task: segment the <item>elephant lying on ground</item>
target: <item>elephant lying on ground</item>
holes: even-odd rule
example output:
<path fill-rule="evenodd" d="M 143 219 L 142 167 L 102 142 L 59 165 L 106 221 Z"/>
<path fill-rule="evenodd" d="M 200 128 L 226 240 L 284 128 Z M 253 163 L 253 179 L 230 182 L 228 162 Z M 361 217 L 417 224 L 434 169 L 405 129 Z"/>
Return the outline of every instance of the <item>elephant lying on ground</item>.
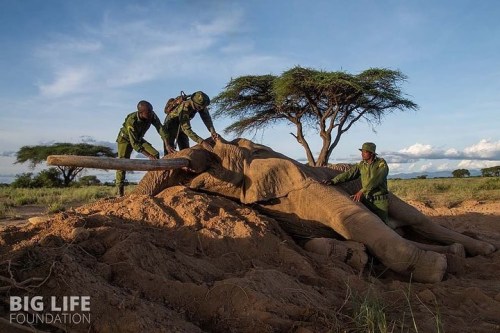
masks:
<path fill-rule="evenodd" d="M 329 168 L 308 167 L 269 148 L 244 139 L 237 139 L 231 142 L 218 140 L 215 144 L 212 152 L 196 147 L 177 152 L 164 158 L 187 158 L 190 162 L 189 170 L 181 169 L 162 171 L 151 171 L 146 174 L 136 188 L 134 194 L 155 195 L 167 187 L 182 184 L 192 189 L 213 193 L 238 200 L 245 204 L 251 204 L 260 211 L 277 219 L 285 230 L 296 236 L 307 238 L 341 236 L 346 239 L 365 244 L 371 253 L 390 269 L 403 274 L 411 273 L 414 280 L 422 282 L 434 282 L 441 281 L 446 271 L 447 265 L 446 256 L 440 252 L 459 252 L 464 247 L 469 255 L 484 255 L 495 251 L 495 247 L 488 243 L 468 237 L 433 223 L 416 209 L 390 193 L 389 202 L 390 228 L 360 203 L 353 202 L 348 195 L 357 191 L 360 185 L 356 181 L 337 187 L 322 185 L 321 180 L 332 178 L 340 172 Z M 452 246 L 427 245 L 406 240 L 392 229 L 403 226 L 410 227 L 413 231 L 430 240 Z"/>
<path fill-rule="evenodd" d="M 162 171 L 149 171 L 135 189 L 133 194 L 155 195 L 168 187 L 182 184 L 192 189 L 216 194 L 248 204 L 279 221 L 282 228 L 293 236 L 308 239 L 320 237 L 341 238 L 361 243 L 386 266 L 396 272 L 412 276 L 413 280 L 421 282 L 437 282 L 442 280 L 447 268 L 446 253 L 459 254 L 465 250 L 469 255 L 485 255 L 495 251 L 495 247 L 489 243 L 471 238 L 433 223 L 416 209 L 393 195 L 389 193 L 389 225 L 384 224 L 378 217 L 361 204 L 352 201 L 349 196 L 360 188 L 359 182 L 352 182 L 338 186 L 329 186 L 322 184 L 322 180 L 333 178 L 339 172 L 331 168 L 310 167 L 299 163 L 265 146 L 241 138 L 228 143 L 220 138 L 213 146 L 213 151 L 208 151 L 197 146 L 166 156 L 161 162 Z M 444 245 L 426 244 L 413 242 L 402 237 L 395 231 L 401 227 L 410 228 L 413 232 L 427 239 Z M 306 248 L 322 253 L 331 251 L 322 249 L 321 246 L 336 246 L 339 242 L 311 241 Z M 130 166 L 125 164 L 133 161 L 114 159 L 112 162 L 124 168 Z M 90 162 L 87 167 L 103 168 L 103 164 L 99 160 Z M 167 170 L 165 166 L 170 159 L 173 165 Z M 345 262 L 352 253 L 345 251 Z M 115 167 L 106 165 L 107 169 Z"/>

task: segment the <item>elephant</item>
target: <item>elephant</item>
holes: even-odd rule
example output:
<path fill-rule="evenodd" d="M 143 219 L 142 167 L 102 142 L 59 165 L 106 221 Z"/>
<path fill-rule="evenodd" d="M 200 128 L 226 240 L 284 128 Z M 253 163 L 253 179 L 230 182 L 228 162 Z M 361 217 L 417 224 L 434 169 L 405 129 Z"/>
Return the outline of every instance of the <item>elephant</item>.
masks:
<path fill-rule="evenodd" d="M 319 238 L 336 238 L 361 243 L 385 266 L 395 272 L 405 275 L 418 282 L 433 283 L 441 281 L 447 270 L 447 253 L 459 254 L 465 252 L 469 255 L 488 255 L 496 250 L 492 244 L 464 235 L 434 223 L 415 208 L 389 192 L 389 224 L 385 223 L 362 204 L 355 202 L 349 197 L 360 188 L 359 180 L 336 186 L 325 185 L 322 181 L 333 177 L 339 173 L 338 169 L 327 167 L 311 167 L 281 154 L 266 146 L 242 138 L 226 141 L 221 137 L 215 141 L 209 139 L 212 149 L 203 148 L 199 145 L 167 155 L 162 160 L 188 160 L 187 166 L 148 170 L 131 194 L 153 196 L 170 186 L 183 185 L 195 190 L 222 196 L 249 205 L 260 212 L 277 220 L 282 228 L 297 239 L 312 240 Z M 426 244 L 405 239 L 398 230 L 406 229 L 428 240 Z M 313 248 L 318 244 L 333 244 L 322 242 L 308 244 Z"/>

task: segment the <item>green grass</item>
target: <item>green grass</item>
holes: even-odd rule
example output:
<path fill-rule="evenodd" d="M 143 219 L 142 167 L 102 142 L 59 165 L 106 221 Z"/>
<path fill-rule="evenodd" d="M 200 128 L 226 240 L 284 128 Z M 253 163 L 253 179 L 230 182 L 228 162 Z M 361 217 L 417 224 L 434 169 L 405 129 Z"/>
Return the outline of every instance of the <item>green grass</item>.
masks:
<path fill-rule="evenodd" d="M 86 187 L 50 188 L 35 188 L 37 189 L 22 188 L 0 187 L 0 218 L 7 218 L 15 215 L 15 208 L 28 205 L 42 206 L 46 207 L 48 213 L 51 213 L 63 211 L 70 207 L 76 206 L 98 200 L 102 198 L 111 197 L 116 195 L 116 188 L 111 186 L 90 186 Z M 132 189 L 128 186 L 127 191 Z"/>
<path fill-rule="evenodd" d="M 411 290 L 412 282 L 410 281 L 406 289 L 402 290 L 406 302 L 401 302 L 388 306 L 385 302 L 382 295 L 377 293 L 372 287 L 361 293 L 355 292 L 351 294 L 352 289 L 349 285 L 347 286 L 349 293 L 349 299 L 351 307 L 351 315 L 347 315 L 351 320 L 354 325 L 352 332 L 375 333 L 412 332 L 418 333 L 421 332 L 414 313 L 412 301 L 419 300 L 419 306 L 425 307 L 432 317 L 434 322 L 434 328 L 433 332 L 440 333 L 444 333 L 443 323 L 439 306 L 435 301 L 434 305 L 435 309 L 431 309 L 419 299 L 417 295 Z"/>
<path fill-rule="evenodd" d="M 391 191 L 404 200 L 416 200 L 434 206 L 441 206 L 452 207 L 466 200 L 491 201 L 500 201 L 500 177 L 472 177 L 470 178 L 411 179 L 389 179 L 388 186 Z M 17 206 L 36 205 L 47 207 L 48 212 L 55 212 L 64 210 L 69 207 L 95 201 L 102 198 L 116 196 L 116 189 L 112 186 L 100 186 L 57 188 L 40 188 L 36 189 L 22 188 L 12 188 L 8 186 L 0 187 L 0 219 L 10 216 Z M 129 192 L 134 186 L 128 186 L 126 191 Z"/>
<path fill-rule="evenodd" d="M 353 316 L 357 331 L 369 333 L 388 333 L 388 324 L 384 302 L 380 297 L 373 295 L 371 291 L 368 291 L 364 296 L 358 296 L 353 300 L 354 316 Z"/>
<path fill-rule="evenodd" d="M 440 206 L 453 207 L 467 200 L 488 201 L 496 201 L 500 200 L 500 177 L 472 177 L 470 178 L 450 178 L 428 179 L 390 179 L 388 182 L 389 190 L 404 200 L 417 200 L 435 206 Z"/>

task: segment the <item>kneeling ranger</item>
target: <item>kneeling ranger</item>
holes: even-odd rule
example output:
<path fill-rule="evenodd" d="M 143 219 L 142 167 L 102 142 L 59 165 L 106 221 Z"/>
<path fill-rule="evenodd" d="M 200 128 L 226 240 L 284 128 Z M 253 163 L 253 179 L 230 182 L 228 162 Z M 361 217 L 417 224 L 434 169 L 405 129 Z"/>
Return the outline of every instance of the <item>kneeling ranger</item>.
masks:
<path fill-rule="evenodd" d="M 363 144 L 361 149 L 362 161 L 350 169 L 338 175 L 331 180 L 328 180 L 323 183 L 334 185 L 360 178 L 362 187 L 357 193 L 352 196 L 354 202 L 362 202 L 371 211 L 381 218 L 387 225 L 388 221 L 388 195 L 387 178 L 389 170 L 388 166 L 385 160 L 377 156 L 376 151 L 376 144 L 369 142 Z"/>

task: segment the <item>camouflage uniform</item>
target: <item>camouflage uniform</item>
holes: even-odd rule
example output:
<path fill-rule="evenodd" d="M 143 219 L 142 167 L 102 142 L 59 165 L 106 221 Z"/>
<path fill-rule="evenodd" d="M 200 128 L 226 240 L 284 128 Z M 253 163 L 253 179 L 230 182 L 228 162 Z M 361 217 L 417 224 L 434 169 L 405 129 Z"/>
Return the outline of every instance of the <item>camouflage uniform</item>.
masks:
<path fill-rule="evenodd" d="M 201 143 L 204 140 L 193 131 L 190 122 L 198 112 L 203 122 L 211 134 L 215 133 L 215 129 L 210 115 L 206 106 L 210 103 L 208 96 L 201 92 L 198 92 L 193 95 L 192 99 L 182 102 L 176 109 L 166 116 L 165 120 L 163 125 L 166 133 L 166 140 L 171 147 L 175 147 L 175 141 L 177 141 L 179 150 L 189 148 L 189 138 L 190 138 L 197 143 Z M 198 104 L 198 110 L 196 106 L 195 108 L 197 99 L 194 99 L 196 94 L 204 94 L 203 100 L 205 104 Z"/>
<path fill-rule="evenodd" d="M 133 149 L 134 150 L 140 153 L 144 151 L 157 158 L 159 158 L 159 153 L 150 143 L 143 139 L 145 134 L 152 124 L 155 127 L 163 140 L 166 140 L 166 135 L 160 120 L 156 114 L 152 111 L 153 115 L 151 120 L 144 120 L 140 119 L 138 111 L 130 113 L 126 118 L 116 140 L 118 144 L 118 158 L 130 158 Z M 122 188 L 125 178 L 125 171 L 117 170 L 116 175 L 116 185 Z"/>
<path fill-rule="evenodd" d="M 361 181 L 363 194 L 362 202 L 374 213 L 382 219 L 387 225 L 388 219 L 388 196 L 387 177 L 389 170 L 388 166 L 385 160 L 376 156 L 375 156 L 372 163 L 362 161 L 344 173 L 338 175 L 331 181 L 333 185 L 353 180 L 361 177 Z"/>

